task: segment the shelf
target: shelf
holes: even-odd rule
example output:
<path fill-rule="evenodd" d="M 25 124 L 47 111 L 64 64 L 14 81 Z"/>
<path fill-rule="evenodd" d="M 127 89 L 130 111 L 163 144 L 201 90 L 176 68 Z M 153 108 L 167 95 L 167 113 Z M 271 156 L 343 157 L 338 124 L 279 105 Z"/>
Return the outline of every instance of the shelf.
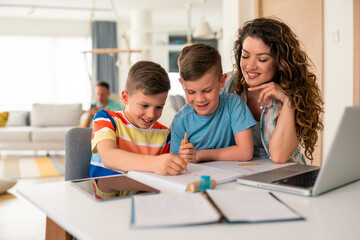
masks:
<path fill-rule="evenodd" d="M 159 49 L 169 51 L 180 51 L 186 46 L 188 45 L 184 44 L 180 44 L 178 45 L 155 45 L 149 46 L 145 46 L 141 49 L 148 50 L 155 50 Z"/>
<path fill-rule="evenodd" d="M 129 50 L 123 49 L 125 50 L 119 49 L 95 49 L 91 50 L 82 52 L 83 53 L 102 54 L 108 54 L 125 53 L 139 53 L 142 51 L 140 50 Z"/>

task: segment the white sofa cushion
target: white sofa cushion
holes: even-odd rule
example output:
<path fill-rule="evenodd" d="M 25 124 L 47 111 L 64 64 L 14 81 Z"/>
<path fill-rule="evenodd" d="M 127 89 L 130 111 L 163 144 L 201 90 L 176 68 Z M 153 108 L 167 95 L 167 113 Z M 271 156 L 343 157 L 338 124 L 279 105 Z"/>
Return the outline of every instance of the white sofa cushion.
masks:
<path fill-rule="evenodd" d="M 0 128 L 0 142 L 26 142 L 30 141 L 31 137 L 31 133 L 32 129 L 30 126 L 20 126 L 16 127 L 4 127 Z"/>
<path fill-rule="evenodd" d="M 172 106 L 169 98 L 166 99 L 165 105 L 163 109 L 161 117 L 157 121 L 164 125 L 168 127 L 169 129 L 171 126 L 171 124 L 176 113 L 176 112 Z"/>
<path fill-rule="evenodd" d="M 6 127 L 17 126 L 24 126 L 28 125 L 29 112 L 23 111 L 10 111 L 9 114 L 8 119 L 6 123 Z"/>
<path fill-rule="evenodd" d="M 79 124 L 80 118 L 82 114 L 82 104 L 33 104 L 33 108 L 31 114 L 31 125 L 36 127 L 53 126 L 76 126 Z"/>
<path fill-rule="evenodd" d="M 72 126 L 68 127 L 34 127 L 32 130 L 32 141 L 35 142 L 65 142 L 65 136 L 66 132 L 72 128 L 74 127 Z"/>
<path fill-rule="evenodd" d="M 177 112 L 186 104 L 186 100 L 184 96 L 180 95 L 173 95 L 169 96 L 169 99 L 171 103 L 172 108 Z"/>
<path fill-rule="evenodd" d="M 0 142 L 0 151 L 3 150 L 29 150 L 33 151 L 44 150 L 65 150 L 65 142 L 58 142 L 60 141 L 52 142 L 33 142 L 27 141 L 29 142 Z"/>

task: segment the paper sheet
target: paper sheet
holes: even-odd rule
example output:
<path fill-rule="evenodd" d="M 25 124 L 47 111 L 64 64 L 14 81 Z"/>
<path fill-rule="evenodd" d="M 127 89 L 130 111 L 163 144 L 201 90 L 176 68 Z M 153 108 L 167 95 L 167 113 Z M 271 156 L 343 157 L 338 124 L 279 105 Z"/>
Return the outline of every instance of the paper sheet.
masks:
<path fill-rule="evenodd" d="M 270 221 L 293 220 L 298 220 L 303 218 L 297 214 L 268 192 L 258 191 L 221 190 L 207 190 L 208 194 L 221 211 L 227 220 L 231 222 L 255 222 Z"/>
<path fill-rule="evenodd" d="M 187 193 L 180 194 L 161 194 L 145 196 L 133 196 L 133 217 L 132 222 L 135 227 L 161 227 L 181 225 L 199 224 L 215 222 L 219 220 L 221 216 L 206 198 L 200 195 L 200 193 L 193 194 Z"/>
<path fill-rule="evenodd" d="M 270 159 L 252 159 L 251 161 L 245 162 L 243 163 L 254 163 L 252 162 L 261 163 L 258 165 L 239 166 L 241 165 L 239 164 L 243 162 L 233 161 L 217 161 L 201 163 L 201 165 L 203 165 L 220 169 L 227 170 L 243 174 L 244 175 L 249 175 L 261 172 L 269 171 L 275 169 L 284 167 L 289 165 L 296 164 L 291 162 L 282 164 L 277 164 L 273 163 Z"/>
<path fill-rule="evenodd" d="M 160 175 L 153 173 L 145 172 L 129 171 L 128 174 L 130 176 L 140 176 L 143 181 L 147 183 L 161 183 L 161 184 L 175 190 L 176 189 L 181 191 L 185 191 L 188 184 L 195 181 L 200 181 L 201 176 L 205 175 L 209 176 L 216 181 L 217 184 L 228 182 L 234 180 L 243 175 L 242 173 L 216 168 L 211 167 L 199 164 L 195 164 L 189 163 L 187 166 L 189 173 L 183 172 L 179 175 L 176 176 Z"/>

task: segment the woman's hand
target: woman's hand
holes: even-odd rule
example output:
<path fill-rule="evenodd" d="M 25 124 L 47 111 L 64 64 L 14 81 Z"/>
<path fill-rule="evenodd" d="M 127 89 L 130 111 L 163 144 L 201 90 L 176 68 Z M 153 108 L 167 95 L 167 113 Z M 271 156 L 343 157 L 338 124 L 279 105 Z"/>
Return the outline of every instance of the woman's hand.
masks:
<path fill-rule="evenodd" d="M 259 86 L 253 87 L 248 88 L 249 91 L 253 91 L 260 90 L 258 101 L 261 104 L 265 104 L 268 98 L 273 98 L 277 99 L 284 103 L 287 101 L 289 101 L 289 97 L 285 94 L 282 88 L 277 84 L 273 82 L 268 82 L 270 83 L 266 83 Z"/>
<path fill-rule="evenodd" d="M 285 163 L 294 152 L 296 148 L 298 143 L 296 131 L 295 118 L 295 110 L 291 107 L 290 102 L 290 98 L 286 95 L 281 87 L 277 84 L 273 82 L 269 82 L 271 83 L 266 83 L 259 86 L 249 88 L 248 91 L 260 91 L 258 100 L 261 105 L 265 104 L 269 98 L 275 98 L 283 103 L 283 106 L 274 131 L 271 137 L 269 145 L 270 153 L 271 160 L 276 163 Z"/>

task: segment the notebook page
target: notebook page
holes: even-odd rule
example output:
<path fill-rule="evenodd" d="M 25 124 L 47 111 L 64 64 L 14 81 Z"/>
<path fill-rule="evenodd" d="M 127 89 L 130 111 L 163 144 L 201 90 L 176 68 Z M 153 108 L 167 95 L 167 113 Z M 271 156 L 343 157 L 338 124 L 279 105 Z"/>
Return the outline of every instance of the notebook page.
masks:
<path fill-rule="evenodd" d="M 198 224 L 216 222 L 220 219 L 221 216 L 209 201 L 198 193 L 194 194 L 186 193 L 180 194 L 162 194 L 142 196 L 138 195 L 133 197 L 133 226 L 138 227 L 158 227 L 182 225 Z"/>
<path fill-rule="evenodd" d="M 244 175 L 249 175 L 261 172 L 269 171 L 272 170 L 290 165 L 297 164 L 292 162 L 288 162 L 281 164 L 277 164 L 273 163 L 270 159 L 257 159 L 255 158 L 248 162 L 243 162 L 246 163 L 259 163 L 259 165 L 255 165 L 241 166 L 240 163 L 242 162 L 234 161 L 216 161 L 201 163 L 201 165 L 203 165 L 220 169 L 226 170 L 230 170 L 236 172 L 241 173 Z"/>
<path fill-rule="evenodd" d="M 291 220 L 302 219 L 302 217 L 293 211 L 280 201 L 267 192 L 261 191 L 250 191 L 228 190 L 207 190 L 207 193 L 220 210 L 227 220 L 231 222 L 248 222 L 271 221 Z"/>
<path fill-rule="evenodd" d="M 195 181 L 200 181 L 202 175 L 207 175 L 216 181 L 217 184 L 228 182 L 234 180 L 243 175 L 243 174 L 236 172 L 206 166 L 202 165 L 189 163 L 187 166 L 189 173 L 187 173 L 184 171 L 180 174 L 175 176 L 163 175 L 159 175 L 154 173 L 146 172 L 129 171 L 128 174 L 129 176 L 140 177 L 138 180 L 141 178 L 141 181 L 148 183 L 155 184 L 155 186 L 164 186 L 174 190 L 185 191 L 188 184 Z"/>

